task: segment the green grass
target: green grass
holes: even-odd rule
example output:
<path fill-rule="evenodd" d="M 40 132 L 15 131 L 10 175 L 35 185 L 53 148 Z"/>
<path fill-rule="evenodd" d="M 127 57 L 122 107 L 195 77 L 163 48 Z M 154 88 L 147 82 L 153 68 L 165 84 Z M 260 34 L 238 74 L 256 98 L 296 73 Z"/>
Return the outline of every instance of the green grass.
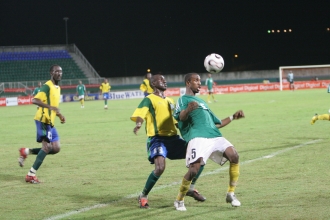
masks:
<path fill-rule="evenodd" d="M 235 193 L 243 205 L 237 209 L 224 202 L 228 181 L 228 163 L 221 168 L 210 159 L 195 187 L 208 199 L 201 204 L 188 197 L 185 201 L 187 212 L 179 212 L 174 209 L 173 202 L 177 194 L 180 182 L 186 171 L 184 160 L 167 161 L 167 169 L 149 195 L 150 210 L 139 209 L 136 197 L 143 187 L 147 177 L 154 167 L 146 159 L 145 145 L 146 137 L 142 129 L 136 137 L 132 132 L 135 124 L 128 119 L 141 100 L 140 99 L 109 101 L 109 110 L 104 110 L 102 101 L 86 102 L 85 109 L 80 109 L 80 103 L 62 103 L 60 107 L 67 120 L 66 124 L 56 124 L 61 140 L 61 153 L 47 156 L 38 173 L 38 177 L 43 183 L 34 185 L 25 183 L 24 178 L 35 159 L 34 154 L 28 157 L 23 168 L 17 166 L 18 147 L 41 147 L 35 141 L 35 127 L 33 119 L 37 106 L 0 107 L 1 122 L 0 127 L 0 196 L 1 219 L 45 219 L 56 216 L 61 219 L 199 219 L 328 219 L 330 206 L 328 164 L 330 154 L 328 129 L 330 125 L 329 121 L 319 121 L 314 125 L 310 126 L 310 120 L 314 113 L 327 113 L 330 106 L 329 96 L 324 89 L 279 92 L 245 93 L 217 95 L 218 102 L 209 105 L 219 118 L 225 118 L 239 109 L 243 109 L 247 118 L 232 123 L 221 130 L 224 136 L 234 144 L 240 155 L 241 165 L 239 183 Z"/>

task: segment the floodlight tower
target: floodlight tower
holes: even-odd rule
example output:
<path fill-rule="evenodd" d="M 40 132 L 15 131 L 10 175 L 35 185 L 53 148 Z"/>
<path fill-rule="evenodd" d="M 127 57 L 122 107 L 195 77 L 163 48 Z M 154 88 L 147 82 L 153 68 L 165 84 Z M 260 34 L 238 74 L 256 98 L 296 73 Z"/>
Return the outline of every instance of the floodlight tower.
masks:
<path fill-rule="evenodd" d="M 69 18 L 68 17 L 64 17 L 63 19 L 65 22 L 65 26 L 66 40 L 66 45 L 68 45 L 68 35 L 67 26 L 67 22 Z"/>

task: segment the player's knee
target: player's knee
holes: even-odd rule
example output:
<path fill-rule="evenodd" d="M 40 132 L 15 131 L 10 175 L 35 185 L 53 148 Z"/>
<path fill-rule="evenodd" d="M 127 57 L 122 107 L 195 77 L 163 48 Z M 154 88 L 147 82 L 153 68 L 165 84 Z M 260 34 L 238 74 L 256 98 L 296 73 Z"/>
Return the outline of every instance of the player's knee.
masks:
<path fill-rule="evenodd" d="M 157 176 L 161 176 L 165 170 L 165 164 L 162 164 L 158 165 L 155 167 L 154 174 Z"/>
<path fill-rule="evenodd" d="M 234 155 L 233 154 L 229 160 L 232 164 L 233 163 L 238 164 L 239 162 L 239 156 L 236 152 Z"/>

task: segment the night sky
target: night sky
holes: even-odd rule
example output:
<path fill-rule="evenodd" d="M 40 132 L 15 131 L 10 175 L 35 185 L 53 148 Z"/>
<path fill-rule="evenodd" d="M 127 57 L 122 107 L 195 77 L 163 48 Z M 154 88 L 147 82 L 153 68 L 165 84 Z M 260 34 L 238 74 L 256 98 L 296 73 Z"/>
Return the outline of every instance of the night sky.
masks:
<path fill-rule="evenodd" d="M 328 0 L 318 1 L 246 0 L 188 1 L 184 0 L 170 1 L 162 1 L 152 0 L 148 1 L 102 0 L 87 1 L 81 0 L 45 0 L 41 1 L 29 0 L 1 0 L 0 5 L 0 46 L 66 44 L 64 17 L 68 17 L 68 43 L 76 45 L 99 73 L 102 77 L 111 77 L 144 75 L 149 67 L 153 73 L 160 72 L 167 74 L 184 74 L 188 72 L 205 72 L 203 62 L 206 55 L 214 52 L 222 55 L 225 61 L 224 71 L 276 69 L 280 66 L 330 64 L 330 30 L 330 4 Z M 281 33 L 268 34 L 267 30 L 280 30 Z M 284 29 L 292 29 L 291 33 L 283 33 Z M 238 54 L 238 58 L 234 58 L 234 54 Z"/>

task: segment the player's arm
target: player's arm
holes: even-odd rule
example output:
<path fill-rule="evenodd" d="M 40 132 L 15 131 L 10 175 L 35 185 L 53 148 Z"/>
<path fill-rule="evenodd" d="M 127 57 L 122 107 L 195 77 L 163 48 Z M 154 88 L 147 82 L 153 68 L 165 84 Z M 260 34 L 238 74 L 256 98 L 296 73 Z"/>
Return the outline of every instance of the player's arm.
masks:
<path fill-rule="evenodd" d="M 199 105 L 198 104 L 197 102 L 193 101 L 194 102 L 189 102 L 187 107 L 186 109 L 181 111 L 179 117 L 181 121 L 184 121 L 188 119 L 189 115 L 193 110 L 197 109 Z"/>
<path fill-rule="evenodd" d="M 58 107 L 51 106 L 43 102 L 39 99 L 37 98 L 33 98 L 32 101 L 32 103 L 40 107 L 47 108 L 50 110 L 55 111 L 57 116 L 60 118 L 61 123 L 65 123 L 65 117 L 60 113 L 60 109 L 56 108 Z"/>
<path fill-rule="evenodd" d="M 243 111 L 241 110 L 240 110 L 236 112 L 232 115 L 226 118 L 221 120 L 221 124 L 216 124 L 216 127 L 219 128 L 225 127 L 227 125 L 233 120 L 237 120 L 241 118 L 244 118 L 245 116 Z"/>
<path fill-rule="evenodd" d="M 134 129 L 133 130 L 134 134 L 136 134 L 136 136 L 139 129 L 140 129 L 144 120 L 140 117 L 136 117 L 136 125 Z"/>

